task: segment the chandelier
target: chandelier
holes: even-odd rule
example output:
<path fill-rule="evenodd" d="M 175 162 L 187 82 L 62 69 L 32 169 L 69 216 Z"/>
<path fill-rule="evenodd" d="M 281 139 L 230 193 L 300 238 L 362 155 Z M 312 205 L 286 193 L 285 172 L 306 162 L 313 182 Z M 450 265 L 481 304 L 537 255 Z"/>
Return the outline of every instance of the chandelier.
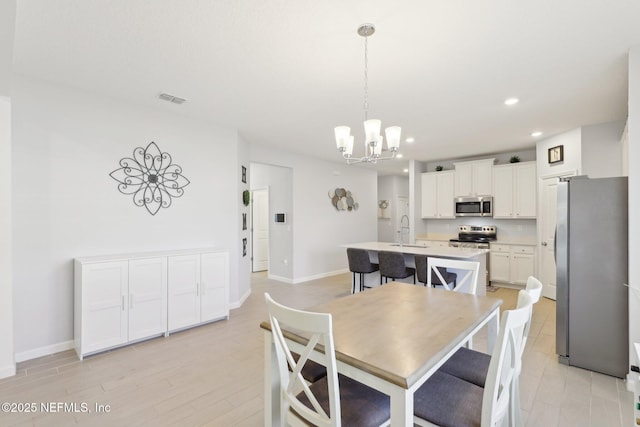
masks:
<path fill-rule="evenodd" d="M 360 36 L 364 37 L 365 41 L 364 48 L 364 116 L 365 144 L 363 157 L 352 156 L 354 138 L 350 133 L 350 127 L 346 126 L 339 126 L 335 128 L 335 135 L 337 148 L 347 162 L 347 164 L 362 163 L 371 163 L 376 164 L 378 160 L 386 160 L 395 158 L 400 144 L 401 127 L 397 126 L 392 126 L 385 129 L 388 150 L 391 152 L 391 156 L 383 157 L 381 156 L 384 139 L 380 133 L 381 127 L 381 121 L 376 119 L 368 119 L 368 56 L 367 41 L 368 37 L 374 34 L 375 28 L 373 24 L 362 24 L 357 31 Z"/>

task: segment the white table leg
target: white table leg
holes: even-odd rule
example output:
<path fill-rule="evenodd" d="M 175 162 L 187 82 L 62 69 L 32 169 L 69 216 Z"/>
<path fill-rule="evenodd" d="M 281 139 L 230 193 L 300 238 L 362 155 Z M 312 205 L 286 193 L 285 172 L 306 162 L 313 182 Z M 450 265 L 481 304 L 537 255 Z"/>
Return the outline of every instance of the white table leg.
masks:
<path fill-rule="evenodd" d="M 390 394 L 390 423 L 391 427 L 413 427 L 413 394 L 407 390 L 399 387 Z"/>
<path fill-rule="evenodd" d="M 264 427 L 281 426 L 280 413 L 280 381 L 277 362 L 274 345 L 271 332 L 264 330 L 264 371 L 265 375 L 264 382 Z"/>
<path fill-rule="evenodd" d="M 499 308 L 496 308 L 487 322 L 488 332 L 487 346 L 488 354 L 492 354 L 497 339 L 499 327 Z"/>

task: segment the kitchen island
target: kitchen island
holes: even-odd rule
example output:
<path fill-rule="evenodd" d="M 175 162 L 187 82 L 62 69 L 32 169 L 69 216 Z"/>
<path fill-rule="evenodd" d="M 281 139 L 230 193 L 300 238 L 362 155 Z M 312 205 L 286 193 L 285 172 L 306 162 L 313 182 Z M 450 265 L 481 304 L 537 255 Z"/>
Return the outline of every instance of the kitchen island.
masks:
<path fill-rule="evenodd" d="M 415 255 L 425 255 L 429 257 L 445 258 L 472 261 L 476 261 L 480 263 L 477 292 L 478 295 L 485 295 L 487 282 L 486 268 L 487 256 L 488 250 L 484 249 L 462 248 L 458 247 L 433 247 L 428 245 L 412 244 L 405 244 L 401 245 L 396 243 L 380 242 L 364 242 L 340 245 L 345 248 L 350 248 L 363 249 L 368 251 L 371 262 L 378 263 L 378 252 L 383 251 L 398 252 L 403 254 L 405 259 L 405 264 L 409 267 L 415 268 Z M 379 274 L 369 274 L 365 275 L 365 284 L 368 286 L 378 286 L 380 279 Z M 398 281 L 412 282 L 412 277 Z"/>

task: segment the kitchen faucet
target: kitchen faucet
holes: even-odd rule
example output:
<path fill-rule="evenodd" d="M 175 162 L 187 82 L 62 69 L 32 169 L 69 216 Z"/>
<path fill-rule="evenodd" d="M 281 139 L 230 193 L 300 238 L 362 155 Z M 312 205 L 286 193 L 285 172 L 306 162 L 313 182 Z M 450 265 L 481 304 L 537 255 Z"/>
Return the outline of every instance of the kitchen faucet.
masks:
<path fill-rule="evenodd" d="M 404 214 L 401 218 L 400 225 L 400 230 L 399 228 L 398 232 L 400 235 L 400 246 L 402 247 L 404 242 L 403 241 L 403 234 L 404 230 L 407 230 L 407 235 L 409 232 L 410 228 L 408 215 Z M 406 226 L 404 226 L 404 221 L 406 217 Z"/>

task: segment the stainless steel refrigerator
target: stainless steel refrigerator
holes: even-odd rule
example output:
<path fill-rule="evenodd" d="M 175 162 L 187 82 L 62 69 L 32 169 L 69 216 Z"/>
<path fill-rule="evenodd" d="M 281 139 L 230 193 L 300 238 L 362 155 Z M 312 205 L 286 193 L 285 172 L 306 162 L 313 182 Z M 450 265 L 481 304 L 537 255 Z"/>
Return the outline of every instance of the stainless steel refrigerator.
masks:
<path fill-rule="evenodd" d="M 628 200 L 627 178 L 605 178 L 571 177 L 560 181 L 558 185 L 556 243 L 557 285 L 556 316 L 556 350 L 560 362 L 624 379 L 629 370 L 628 321 Z"/>

